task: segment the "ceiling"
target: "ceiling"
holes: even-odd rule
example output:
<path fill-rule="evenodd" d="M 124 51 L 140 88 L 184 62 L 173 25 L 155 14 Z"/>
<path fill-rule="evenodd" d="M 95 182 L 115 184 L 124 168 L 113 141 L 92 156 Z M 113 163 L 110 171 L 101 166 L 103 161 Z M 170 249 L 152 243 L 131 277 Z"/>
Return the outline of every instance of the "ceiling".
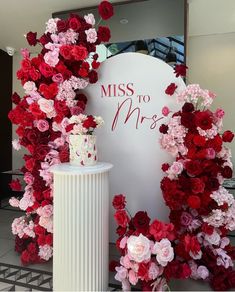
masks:
<path fill-rule="evenodd" d="M 42 34 L 45 28 L 45 23 L 51 16 L 53 12 L 81 8 L 98 5 L 100 1 L 98 0 L 29 0 L 5 0 L 0 2 L 0 49 L 5 50 L 5 47 L 8 46 L 15 48 L 18 52 L 20 48 L 27 46 L 24 36 L 29 30 Z M 109 0 L 113 3 L 118 2 L 124 2 L 128 0 Z"/>

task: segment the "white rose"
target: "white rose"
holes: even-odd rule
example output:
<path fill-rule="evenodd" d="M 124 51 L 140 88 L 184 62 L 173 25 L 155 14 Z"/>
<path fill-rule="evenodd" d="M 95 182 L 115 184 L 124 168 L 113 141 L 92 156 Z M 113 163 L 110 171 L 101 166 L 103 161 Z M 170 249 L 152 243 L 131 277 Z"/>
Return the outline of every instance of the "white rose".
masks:
<path fill-rule="evenodd" d="M 159 264 L 163 266 L 164 268 L 167 264 L 167 263 L 172 261 L 174 257 L 174 252 L 170 242 L 168 239 L 162 239 L 160 242 L 156 242 L 153 248 L 153 253 L 156 254 L 156 258 Z"/>
<path fill-rule="evenodd" d="M 141 234 L 138 236 L 130 236 L 127 241 L 128 256 L 133 260 L 139 263 L 150 259 L 151 255 L 150 244 L 150 240 L 146 237 Z"/>

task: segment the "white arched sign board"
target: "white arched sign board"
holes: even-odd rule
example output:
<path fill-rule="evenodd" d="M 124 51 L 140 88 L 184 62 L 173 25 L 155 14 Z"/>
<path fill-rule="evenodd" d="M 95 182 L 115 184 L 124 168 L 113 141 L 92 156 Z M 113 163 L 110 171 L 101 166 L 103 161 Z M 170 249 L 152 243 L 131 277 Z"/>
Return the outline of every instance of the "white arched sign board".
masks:
<path fill-rule="evenodd" d="M 161 149 L 159 142 L 159 126 L 164 122 L 164 118 L 161 112 L 163 107 L 167 106 L 171 109 L 176 110 L 177 108 L 175 97 L 171 97 L 165 94 L 165 89 L 170 83 L 175 82 L 180 90 L 185 87 L 184 83 L 181 78 L 176 78 L 172 68 L 164 62 L 156 58 L 136 53 L 127 53 L 118 55 L 107 60 L 103 63 L 99 72 L 99 81 L 95 84 L 88 87 L 86 91 L 89 101 L 86 113 L 103 116 L 106 125 L 101 129 L 97 130 L 99 161 L 110 162 L 115 166 L 111 171 L 110 176 L 110 216 L 113 216 L 112 199 L 114 194 L 125 194 L 128 202 L 128 209 L 133 216 L 137 210 L 149 211 L 148 212 L 152 219 L 157 218 L 161 220 L 168 220 L 168 209 L 165 205 L 160 188 L 160 182 L 163 176 L 161 169 L 162 163 L 169 161 L 170 158 L 165 151 Z M 116 237 L 115 234 L 116 226 L 112 217 L 110 217 L 110 240 L 114 241 Z"/>

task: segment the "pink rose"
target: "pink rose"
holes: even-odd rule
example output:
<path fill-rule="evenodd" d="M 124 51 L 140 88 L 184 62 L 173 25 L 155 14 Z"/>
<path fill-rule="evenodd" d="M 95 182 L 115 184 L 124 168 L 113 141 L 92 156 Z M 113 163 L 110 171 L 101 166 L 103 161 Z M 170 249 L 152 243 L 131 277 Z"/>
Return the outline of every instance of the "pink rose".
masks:
<path fill-rule="evenodd" d="M 166 106 L 165 105 L 162 109 L 162 113 L 164 116 L 168 116 L 168 115 L 170 112 L 169 108 Z"/>
<path fill-rule="evenodd" d="M 126 246 L 128 237 L 125 236 L 125 238 L 124 236 L 120 242 L 120 248 L 124 249 Z"/>
<path fill-rule="evenodd" d="M 44 56 L 45 63 L 52 67 L 54 67 L 58 64 L 59 60 L 59 49 L 55 49 L 52 51 L 47 52 Z"/>
<path fill-rule="evenodd" d="M 24 181 L 25 181 L 27 185 L 32 185 L 34 181 L 34 177 L 33 176 L 30 172 L 26 172 L 24 175 Z"/>
<path fill-rule="evenodd" d="M 45 113 L 46 113 L 47 117 L 50 118 L 54 117 L 56 116 L 56 112 L 54 108 L 54 101 L 50 99 L 50 100 L 44 98 L 40 98 L 38 101 L 39 106 L 41 111 Z"/>
<path fill-rule="evenodd" d="M 129 280 L 132 285 L 136 285 L 138 281 L 138 279 L 136 273 L 132 270 L 130 270 L 129 273 Z"/>
<path fill-rule="evenodd" d="M 87 23 L 92 25 L 93 27 L 95 24 L 95 20 L 94 15 L 90 13 L 90 14 L 84 16 L 84 18 L 86 22 Z"/>
<path fill-rule="evenodd" d="M 37 123 L 37 127 L 40 132 L 44 132 L 48 130 L 49 128 L 49 123 L 45 120 L 38 120 Z"/>
<path fill-rule="evenodd" d="M 150 240 L 146 237 L 141 234 L 138 236 L 130 236 L 127 241 L 127 243 L 128 255 L 130 259 L 135 261 L 138 263 L 149 260 L 151 256 L 150 244 Z"/>
<path fill-rule="evenodd" d="M 126 256 L 121 257 L 120 261 L 121 265 L 125 267 L 126 269 L 130 269 L 132 265 L 128 256 L 129 255 L 124 255 Z"/>
<path fill-rule="evenodd" d="M 95 29 L 94 28 L 90 28 L 90 29 L 85 31 L 87 38 L 87 42 L 91 43 L 95 43 L 97 39 L 97 33 Z"/>
<path fill-rule="evenodd" d="M 183 226 L 189 226 L 191 223 L 193 218 L 192 218 L 191 214 L 188 213 L 188 212 L 184 212 L 181 214 L 180 221 Z"/>
<path fill-rule="evenodd" d="M 18 139 L 14 139 L 12 142 L 12 145 L 14 149 L 18 151 L 19 149 L 20 151 L 21 147 L 20 143 Z"/>
<path fill-rule="evenodd" d="M 163 239 L 159 242 L 156 242 L 153 249 L 153 253 L 156 254 L 156 258 L 158 263 L 162 266 L 165 267 L 168 263 L 172 261 L 174 257 L 174 253 L 173 249 L 171 245 L 171 242 L 167 239 Z"/>
<path fill-rule="evenodd" d="M 53 82 L 58 83 L 62 83 L 63 81 L 63 75 L 60 73 L 53 75 L 52 80 Z"/>
<path fill-rule="evenodd" d="M 158 266 L 153 262 L 150 264 L 148 275 L 151 280 L 153 280 L 157 278 L 160 274 L 161 271 L 160 270 Z"/>

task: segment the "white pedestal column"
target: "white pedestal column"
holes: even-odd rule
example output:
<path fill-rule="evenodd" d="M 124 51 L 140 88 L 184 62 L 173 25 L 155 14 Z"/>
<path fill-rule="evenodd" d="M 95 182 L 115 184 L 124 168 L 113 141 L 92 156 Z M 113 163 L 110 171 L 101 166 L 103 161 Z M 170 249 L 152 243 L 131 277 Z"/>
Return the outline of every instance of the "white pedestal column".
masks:
<path fill-rule="evenodd" d="M 83 167 L 73 166 L 68 163 L 54 166 L 51 169 L 54 175 L 54 234 L 53 273 L 53 285 L 54 291 L 106 291 L 108 287 L 108 280 L 109 236 L 108 232 L 109 228 L 109 198 L 108 171 L 112 168 L 112 164 L 100 163 L 91 167 Z"/>

